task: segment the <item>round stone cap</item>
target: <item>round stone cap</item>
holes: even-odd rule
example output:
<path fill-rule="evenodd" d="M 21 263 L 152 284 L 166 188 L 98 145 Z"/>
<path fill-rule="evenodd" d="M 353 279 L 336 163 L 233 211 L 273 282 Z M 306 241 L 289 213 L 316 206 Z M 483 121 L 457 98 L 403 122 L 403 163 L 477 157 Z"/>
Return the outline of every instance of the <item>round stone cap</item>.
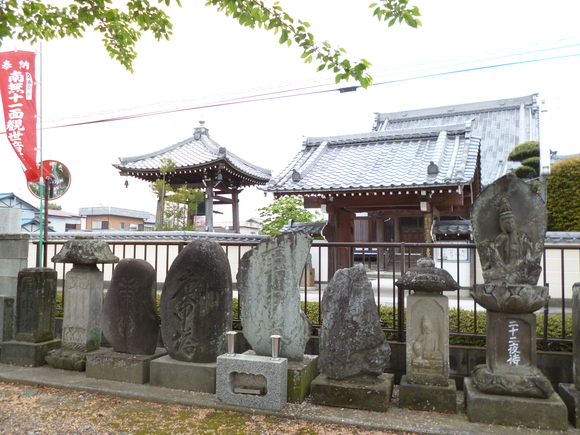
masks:
<path fill-rule="evenodd" d="M 461 287 L 446 270 L 435 267 L 434 261 L 428 257 L 422 257 L 417 262 L 417 266 L 409 269 L 395 284 L 398 288 L 412 290 L 420 292 L 440 293 L 444 291 L 452 291 L 457 290 Z"/>
<path fill-rule="evenodd" d="M 113 254 L 108 245 L 105 241 L 96 238 L 92 236 L 83 235 L 76 236 L 72 239 L 67 241 L 59 253 L 52 257 L 52 261 L 58 263 L 69 263 L 87 265 L 105 263 L 115 263 L 119 262 L 119 258 Z"/>

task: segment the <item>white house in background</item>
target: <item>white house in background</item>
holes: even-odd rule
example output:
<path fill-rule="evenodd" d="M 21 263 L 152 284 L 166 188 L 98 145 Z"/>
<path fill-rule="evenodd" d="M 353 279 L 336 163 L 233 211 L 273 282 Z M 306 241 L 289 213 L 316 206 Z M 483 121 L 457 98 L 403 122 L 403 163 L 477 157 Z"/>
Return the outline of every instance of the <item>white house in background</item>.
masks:
<path fill-rule="evenodd" d="M 240 223 L 239 233 L 242 234 L 251 235 L 260 234 L 260 230 L 262 229 L 262 219 L 256 218 L 252 218 Z M 214 232 L 234 232 L 233 225 L 233 221 L 225 221 L 223 222 L 214 222 Z"/>
<path fill-rule="evenodd" d="M 151 221 L 152 217 L 151 213 L 147 212 L 114 207 L 98 206 L 100 207 L 85 207 L 79 209 L 80 215 L 86 219 L 85 225 L 87 230 L 138 230 L 143 231 L 147 227 L 151 230 Z M 152 224 L 154 227 L 154 219 Z"/>
<path fill-rule="evenodd" d="M 14 193 L 0 193 L 0 208 L 14 208 L 21 209 L 22 213 L 21 220 L 21 232 L 38 232 L 40 225 L 40 209 L 16 196 Z M 48 231 L 63 232 L 81 229 L 81 216 L 76 214 L 60 210 L 54 210 L 48 209 L 48 215 L 49 219 L 48 226 Z"/>

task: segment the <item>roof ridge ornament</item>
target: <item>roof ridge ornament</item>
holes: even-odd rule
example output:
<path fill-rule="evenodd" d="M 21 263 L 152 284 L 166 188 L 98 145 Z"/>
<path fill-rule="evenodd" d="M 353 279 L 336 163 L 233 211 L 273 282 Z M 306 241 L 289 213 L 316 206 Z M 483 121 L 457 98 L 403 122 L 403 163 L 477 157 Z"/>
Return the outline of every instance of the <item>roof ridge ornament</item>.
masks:
<path fill-rule="evenodd" d="M 204 119 L 199 121 L 199 126 L 194 129 L 194 139 L 196 140 L 200 140 L 202 135 L 209 137 L 209 131 L 206 126 L 205 128 L 205 123 Z"/>

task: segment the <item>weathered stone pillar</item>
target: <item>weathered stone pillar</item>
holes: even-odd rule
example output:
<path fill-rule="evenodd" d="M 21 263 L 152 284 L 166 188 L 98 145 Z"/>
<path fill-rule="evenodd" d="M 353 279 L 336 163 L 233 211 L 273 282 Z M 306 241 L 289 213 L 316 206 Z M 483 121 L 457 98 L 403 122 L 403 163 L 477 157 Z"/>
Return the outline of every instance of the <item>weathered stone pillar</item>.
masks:
<path fill-rule="evenodd" d="M 572 309 L 573 321 L 573 379 L 574 383 L 570 384 L 561 383 L 558 387 L 559 396 L 564 400 L 568 410 L 568 417 L 571 423 L 577 428 L 580 423 L 580 283 L 575 283 L 573 287 Z"/>
<path fill-rule="evenodd" d="M 0 358 L 1 363 L 29 366 L 39 366 L 45 364 L 45 356 L 53 349 L 60 347 L 60 340 L 54 340 L 54 332 L 56 308 L 56 289 L 57 273 L 54 269 L 46 268 L 27 268 L 19 272 L 18 279 L 18 288 L 16 310 L 16 333 L 15 340 L 2 343 Z"/>
<path fill-rule="evenodd" d="M 445 291 L 457 291 L 459 286 L 447 271 L 435 267 L 432 258 L 421 258 L 415 267 L 409 269 L 396 283 L 399 289 L 413 290 L 415 292 L 407 297 L 407 319 L 406 328 L 407 332 L 406 351 L 406 374 L 402 377 L 399 389 L 399 407 L 409 409 L 450 413 L 457 413 L 456 400 L 457 391 L 455 381 L 449 378 L 449 321 L 448 298 L 441 293 Z"/>
<path fill-rule="evenodd" d="M 103 273 L 98 269 L 97 264 L 104 263 L 115 263 L 119 261 L 118 257 L 114 256 L 106 243 L 91 236 L 78 236 L 66 242 L 61 251 L 52 258 L 52 262 L 73 263 L 73 268 L 66 275 L 64 290 L 64 310 L 62 340 L 62 349 L 51 351 L 45 359 L 52 367 L 71 370 L 84 371 L 86 362 L 86 353 L 99 349 L 101 338 L 101 329 L 99 323 L 103 297 Z"/>
<path fill-rule="evenodd" d="M 0 341 L 7 341 L 13 339 L 14 329 L 14 305 L 17 293 L 18 279 L 19 271 L 28 267 L 28 255 L 30 236 L 27 234 L 20 234 L 21 224 L 21 210 L 14 208 L 0 208 Z"/>

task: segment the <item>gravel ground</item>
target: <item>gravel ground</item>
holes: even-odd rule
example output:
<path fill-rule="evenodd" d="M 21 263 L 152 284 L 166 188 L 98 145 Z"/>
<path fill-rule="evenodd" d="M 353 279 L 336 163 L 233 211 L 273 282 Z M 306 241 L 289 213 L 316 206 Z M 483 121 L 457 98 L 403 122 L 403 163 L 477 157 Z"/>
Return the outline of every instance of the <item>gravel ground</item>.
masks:
<path fill-rule="evenodd" d="M 259 435 L 282 434 L 311 435 L 364 435 L 395 434 L 395 432 L 363 429 L 350 426 L 331 425 L 299 420 L 288 420 L 265 416 L 222 411 L 175 405 L 163 405 L 96 394 L 4 383 L 0 383 L 0 433 L 25 435 L 48 434 L 114 434 L 118 435 L 159 434 L 196 434 Z"/>

